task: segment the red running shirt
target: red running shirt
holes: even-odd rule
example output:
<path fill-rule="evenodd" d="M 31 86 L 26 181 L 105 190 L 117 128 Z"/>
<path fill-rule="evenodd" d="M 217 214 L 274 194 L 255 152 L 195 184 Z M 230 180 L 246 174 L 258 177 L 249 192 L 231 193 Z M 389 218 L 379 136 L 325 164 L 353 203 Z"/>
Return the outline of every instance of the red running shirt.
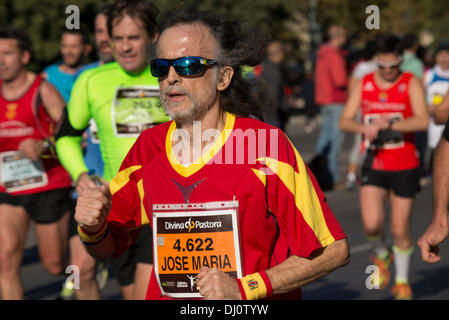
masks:
<path fill-rule="evenodd" d="M 327 204 L 324 194 L 319 187 L 316 180 L 292 144 L 281 130 L 253 118 L 238 118 L 227 112 L 227 120 L 220 137 L 201 160 L 186 167 L 173 157 L 176 148 L 171 142 L 177 124 L 172 121 L 147 130 L 142 133 L 126 157 L 116 177 L 111 181 L 112 209 L 108 218 L 110 229 L 118 245 L 116 256 L 124 252 L 136 239 L 143 225 L 148 224 L 155 230 L 153 223 L 154 205 L 167 204 L 178 205 L 205 204 L 238 200 L 237 226 L 240 243 L 239 249 L 243 276 L 264 270 L 279 264 L 292 255 L 309 257 L 314 250 L 327 246 L 336 241 L 345 238 L 345 234 Z M 228 260 L 224 253 L 230 241 L 197 242 L 200 234 L 194 232 L 196 227 L 205 229 L 205 236 L 213 238 L 212 234 L 206 232 L 213 222 L 203 221 L 198 216 L 191 219 L 188 214 L 182 224 L 167 222 L 161 227 L 172 230 L 186 226 L 185 233 L 197 237 L 196 241 L 185 239 L 168 244 L 169 233 L 165 239 L 153 237 L 155 250 L 169 249 L 175 253 L 171 258 L 171 266 L 162 260 L 154 259 L 175 272 L 184 274 L 184 280 L 158 282 L 165 287 L 178 285 L 190 287 L 190 280 L 198 274 L 200 266 L 208 263 L 209 267 L 233 268 L 234 259 Z M 171 299 L 167 295 L 163 295 L 153 270 L 147 293 L 147 299 Z M 301 299 L 301 289 L 290 293 L 273 297 L 280 299 Z M 211 246 L 215 251 L 207 251 L 207 245 Z"/>
<path fill-rule="evenodd" d="M 43 105 L 39 95 L 39 86 L 43 80 L 38 74 L 35 80 L 31 86 L 24 95 L 17 99 L 12 101 L 5 99 L 2 95 L 2 82 L 0 79 L 0 179 L 0 192 L 7 192 L 11 194 L 32 194 L 55 189 L 68 187 L 72 184 L 70 177 L 57 159 L 48 158 L 50 154 L 44 155 L 37 165 L 42 165 L 42 171 L 44 172 L 41 176 L 37 176 L 35 171 L 27 175 L 26 170 L 17 168 L 26 165 L 26 159 L 15 161 L 14 158 L 17 154 L 20 142 L 28 138 L 37 139 L 44 139 L 51 136 L 54 126 Z M 40 182 L 30 182 L 30 180 L 44 177 Z M 18 178 L 16 180 L 12 179 L 14 175 Z"/>
<path fill-rule="evenodd" d="M 377 85 L 374 78 L 375 73 L 367 74 L 362 81 L 362 94 L 361 98 L 362 106 L 362 122 L 366 125 L 382 114 L 387 114 L 392 118 L 401 120 L 412 116 L 413 113 L 408 92 L 410 79 L 414 76 L 410 73 L 404 72 L 392 87 L 386 90 L 380 89 Z M 414 133 L 404 133 L 401 138 L 389 141 L 382 146 L 376 148 L 376 152 L 372 166 L 373 170 L 393 171 L 410 170 L 419 167 L 419 160 L 415 144 Z M 366 140 L 362 142 L 362 153 L 366 150 L 370 143 Z"/>

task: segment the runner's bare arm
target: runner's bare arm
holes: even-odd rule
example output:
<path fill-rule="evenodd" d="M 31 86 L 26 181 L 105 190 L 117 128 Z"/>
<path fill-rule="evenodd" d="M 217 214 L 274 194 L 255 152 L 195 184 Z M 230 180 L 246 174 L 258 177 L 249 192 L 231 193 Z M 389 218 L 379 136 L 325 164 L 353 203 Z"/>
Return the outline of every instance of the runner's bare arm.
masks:
<path fill-rule="evenodd" d="M 64 100 L 58 91 L 53 85 L 46 81 L 43 81 L 40 87 L 40 95 L 44 106 L 48 114 L 52 119 L 53 121 L 60 122 L 66 104 Z"/>
<path fill-rule="evenodd" d="M 107 237 L 102 241 L 96 245 L 92 245 L 86 246 L 86 248 L 90 255 L 96 259 L 101 261 L 113 256 L 116 251 L 117 246 L 115 241 L 111 233 L 109 233 Z"/>
<path fill-rule="evenodd" d="M 291 292 L 308 284 L 349 263 L 349 248 L 346 239 L 336 241 L 332 244 L 313 253 L 312 257 L 308 259 L 296 256 L 292 256 L 278 265 L 267 270 L 266 273 L 271 282 L 273 295 Z M 198 276 L 198 280 L 197 284 L 201 295 L 206 299 L 214 299 L 218 300 L 229 299 L 233 300 L 242 299 L 238 285 L 236 281 L 228 275 L 215 268 L 214 269 L 202 268 Z"/>
<path fill-rule="evenodd" d="M 55 87 L 53 87 L 49 82 L 43 81 L 40 87 L 40 94 L 44 107 L 49 115 L 53 120 L 59 124 L 61 118 L 62 112 L 65 106 L 65 102 Z M 44 142 L 44 140 L 38 140 L 30 138 L 22 140 L 19 146 L 19 150 L 28 158 L 34 161 L 40 158 L 41 154 L 45 151 L 47 147 Z M 55 133 L 59 128 L 58 124 L 55 129 Z"/>
<path fill-rule="evenodd" d="M 363 127 L 363 125 L 355 120 L 356 115 L 360 108 L 361 104 L 361 99 L 362 81 L 358 79 L 353 85 L 351 89 L 350 94 L 343 111 L 340 119 L 339 126 L 342 131 L 346 131 L 352 133 L 360 133 Z"/>
<path fill-rule="evenodd" d="M 306 285 L 349 263 L 349 248 L 346 239 L 338 240 L 326 247 L 315 251 L 310 259 L 297 256 L 292 256 L 280 264 L 267 270 L 266 272 L 271 282 L 273 290 L 273 295 L 290 292 Z"/>
<path fill-rule="evenodd" d="M 433 212 L 432 221 L 428 228 L 423 235 L 418 241 L 418 245 L 421 249 L 422 259 L 426 262 L 433 263 L 437 262 L 441 259 L 438 255 L 438 245 L 446 239 L 449 235 L 449 223 L 448 219 L 449 199 L 449 167 L 447 159 L 449 158 L 449 142 L 443 137 L 440 142 L 435 153 L 433 175 Z"/>
<path fill-rule="evenodd" d="M 360 79 L 354 76 L 351 76 L 348 87 L 348 94 L 350 95 L 354 90 L 354 89 L 359 81 L 360 81 Z"/>
<path fill-rule="evenodd" d="M 436 124 L 445 124 L 449 117 L 449 91 L 444 98 L 441 104 L 435 108 L 434 113 L 434 120 Z"/>
<path fill-rule="evenodd" d="M 402 132 L 409 132 L 422 131 L 427 130 L 429 121 L 429 115 L 427 105 L 425 100 L 425 96 L 424 89 L 420 81 L 417 78 L 413 77 L 410 80 L 409 87 L 408 91 L 410 100 L 411 107 L 413 111 L 413 116 L 407 118 L 399 121 L 394 122 L 390 129 Z"/>
<path fill-rule="evenodd" d="M 448 163 L 449 155 L 449 142 L 443 137 L 440 142 L 437 148 L 435 155 L 433 171 L 433 178 L 433 188 L 434 214 L 436 218 L 440 218 L 443 220 L 447 220 L 448 215 L 449 203 L 449 161 Z"/>

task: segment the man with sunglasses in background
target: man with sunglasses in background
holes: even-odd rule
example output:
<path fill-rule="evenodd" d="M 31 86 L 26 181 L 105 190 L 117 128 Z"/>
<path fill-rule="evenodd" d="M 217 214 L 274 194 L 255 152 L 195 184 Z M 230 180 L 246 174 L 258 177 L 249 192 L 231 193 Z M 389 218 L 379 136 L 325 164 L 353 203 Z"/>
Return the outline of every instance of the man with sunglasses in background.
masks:
<path fill-rule="evenodd" d="M 76 190 L 79 196 L 85 188 L 91 188 L 97 186 L 88 173 L 88 169 L 84 161 L 80 144 L 82 132 L 87 128 L 92 117 L 97 126 L 101 152 L 104 163 L 103 183 L 112 179 L 116 174 L 125 156 L 142 131 L 155 125 L 170 120 L 164 111 L 158 108 L 159 90 L 157 78 L 152 77 L 149 66 L 154 44 L 158 36 L 158 27 L 156 23 L 157 8 L 143 1 L 124 1 L 118 0 L 108 11 L 107 23 L 108 33 L 111 39 L 112 51 L 115 61 L 84 72 L 78 78 L 73 88 L 72 97 L 67 108 L 67 116 L 64 120 L 62 131 L 57 140 L 56 147 L 62 163 L 76 182 Z M 152 266 L 152 237 L 150 228 L 145 227 L 136 244 L 116 261 L 116 274 L 124 299 L 144 299 Z"/>
<path fill-rule="evenodd" d="M 281 299 L 301 299 L 301 287 L 348 263 L 349 251 L 344 233 L 327 204 L 323 193 L 296 149 L 281 130 L 254 118 L 260 115 L 268 100 L 265 88 L 243 78 L 242 67 L 258 65 L 269 39 L 252 28 L 244 29 L 238 21 L 213 12 L 201 12 L 192 9 L 167 11 L 157 46 L 156 58 L 151 63 L 151 73 L 159 79 L 162 106 L 174 120 L 149 129 L 142 133 L 126 157 L 118 173 L 109 185 L 83 190 L 77 203 L 76 218 L 79 224 L 78 232 L 92 255 L 100 259 L 121 254 L 136 240 L 142 224 L 150 222 L 153 232 L 155 266 L 148 287 L 147 299 L 197 298 L 214 299 L 261 299 L 271 297 Z"/>
<path fill-rule="evenodd" d="M 379 287 L 384 288 L 388 285 L 390 277 L 389 267 L 394 258 L 396 272 L 395 283 L 392 292 L 396 299 L 412 299 L 412 292 L 409 282 L 409 272 L 410 260 L 413 249 L 413 241 L 410 234 L 410 223 L 415 193 L 419 192 L 419 162 L 413 133 L 427 128 L 429 116 L 427 111 L 423 86 L 417 78 L 410 73 L 400 71 L 402 49 L 398 39 L 390 35 L 382 35 L 377 40 L 377 54 L 375 58 L 378 68 L 376 72 L 366 75 L 355 85 L 347 102 L 340 121 L 340 128 L 348 132 L 362 134 L 364 138 L 362 144 L 364 155 L 360 196 L 361 213 L 365 232 L 374 250 L 373 262 L 379 267 Z M 391 208 L 390 228 L 393 238 L 393 251 L 390 250 L 385 242 L 384 230 L 385 216 L 385 203 L 389 199 Z M 362 112 L 362 124 L 354 120 L 360 107 Z"/>

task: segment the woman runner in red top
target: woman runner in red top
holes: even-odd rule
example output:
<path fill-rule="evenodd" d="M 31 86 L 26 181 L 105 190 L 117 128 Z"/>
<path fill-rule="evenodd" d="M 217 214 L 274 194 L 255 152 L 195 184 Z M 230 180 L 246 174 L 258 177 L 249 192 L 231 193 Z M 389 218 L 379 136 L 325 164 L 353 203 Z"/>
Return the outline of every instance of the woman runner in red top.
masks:
<path fill-rule="evenodd" d="M 413 112 L 410 101 L 409 90 L 410 79 L 414 76 L 410 73 L 402 73 L 391 87 L 384 89 L 380 89 L 375 80 L 375 73 L 371 73 L 362 79 L 362 95 L 361 99 L 362 119 L 362 123 L 366 125 L 370 124 L 376 119 L 382 117 L 387 117 L 389 121 L 393 122 L 409 118 L 413 116 Z M 389 138 L 380 145 L 372 147 L 370 142 L 366 137 L 362 144 L 362 153 L 371 148 L 375 148 L 375 156 L 371 168 L 375 170 L 393 171 L 408 170 L 414 169 L 419 167 L 419 161 L 417 154 L 413 132 L 403 132 Z"/>
<path fill-rule="evenodd" d="M 394 243 L 393 247 L 396 272 L 395 284 L 392 291 L 396 299 L 412 299 L 412 292 L 409 282 L 409 267 L 411 254 L 413 250 L 413 240 L 410 234 L 410 221 L 415 193 L 419 191 L 419 162 L 414 140 L 413 132 L 427 129 L 429 116 L 426 107 L 423 88 L 419 80 L 409 73 L 401 73 L 400 68 L 401 60 L 401 49 L 399 40 L 395 36 L 383 35 L 377 41 L 377 53 L 375 60 L 378 66 L 377 71 L 366 76 L 357 83 L 347 102 L 340 121 L 340 128 L 348 132 L 364 134 L 362 149 L 364 153 L 360 199 L 362 218 L 365 232 L 375 254 L 372 259 L 379 269 L 379 281 L 373 285 L 385 289 L 390 279 L 389 267 L 393 259 L 393 252 L 386 246 L 384 234 L 385 203 L 389 199 L 391 206 L 391 229 Z M 362 111 L 362 124 L 354 120 L 360 107 Z"/>

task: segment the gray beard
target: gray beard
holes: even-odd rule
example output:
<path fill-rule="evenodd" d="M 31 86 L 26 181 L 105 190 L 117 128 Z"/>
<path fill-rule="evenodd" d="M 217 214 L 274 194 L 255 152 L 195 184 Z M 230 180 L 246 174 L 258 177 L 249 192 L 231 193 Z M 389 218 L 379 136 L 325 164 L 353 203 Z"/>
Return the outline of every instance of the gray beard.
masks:
<path fill-rule="evenodd" d="M 181 88 L 177 87 L 177 90 L 181 91 L 190 98 L 191 104 L 187 111 L 181 113 L 175 112 L 171 112 L 167 106 L 167 101 L 166 94 L 161 92 L 160 103 L 165 110 L 166 113 L 179 125 L 193 125 L 193 122 L 201 120 L 207 112 L 211 109 L 216 98 L 216 93 L 213 98 L 206 102 L 208 104 L 202 104 L 198 101 L 195 100 L 189 92 Z M 166 91 L 168 91 L 169 87 Z"/>

